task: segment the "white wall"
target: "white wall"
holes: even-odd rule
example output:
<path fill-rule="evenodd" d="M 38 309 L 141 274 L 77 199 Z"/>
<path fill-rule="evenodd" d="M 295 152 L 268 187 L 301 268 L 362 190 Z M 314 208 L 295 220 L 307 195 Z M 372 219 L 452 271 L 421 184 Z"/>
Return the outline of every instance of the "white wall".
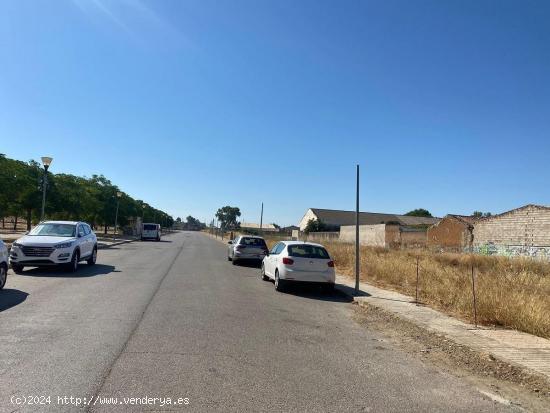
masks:
<path fill-rule="evenodd" d="M 360 245 L 377 246 L 382 247 L 386 246 L 386 224 L 377 224 L 375 225 L 359 225 L 359 231 Z M 351 225 L 347 226 L 341 226 L 339 240 L 343 242 L 355 242 L 355 225 Z"/>
<path fill-rule="evenodd" d="M 304 231 L 310 219 L 312 219 L 317 220 L 317 216 L 315 215 L 311 209 L 308 209 L 304 216 L 298 225 L 300 227 L 300 231 Z"/>

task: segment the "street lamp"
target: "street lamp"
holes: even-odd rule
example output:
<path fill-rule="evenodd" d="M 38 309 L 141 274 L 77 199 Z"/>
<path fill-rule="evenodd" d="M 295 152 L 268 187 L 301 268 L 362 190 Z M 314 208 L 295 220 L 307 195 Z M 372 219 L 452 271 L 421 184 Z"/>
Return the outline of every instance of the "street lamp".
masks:
<path fill-rule="evenodd" d="M 116 194 L 117 200 L 117 204 L 115 218 L 115 232 L 114 239 L 116 242 L 116 236 L 118 233 L 118 226 L 117 228 L 118 220 L 119 202 L 122 195 L 123 194 L 119 191 L 118 190 Z"/>
<path fill-rule="evenodd" d="M 46 192 L 47 182 L 48 184 L 47 177 L 47 171 L 53 160 L 53 158 L 51 157 L 43 157 L 41 158 L 43 165 L 44 169 L 44 173 L 42 185 L 43 194 L 42 195 L 42 202 L 41 217 L 41 221 L 43 221 L 45 216 L 45 208 Z"/>

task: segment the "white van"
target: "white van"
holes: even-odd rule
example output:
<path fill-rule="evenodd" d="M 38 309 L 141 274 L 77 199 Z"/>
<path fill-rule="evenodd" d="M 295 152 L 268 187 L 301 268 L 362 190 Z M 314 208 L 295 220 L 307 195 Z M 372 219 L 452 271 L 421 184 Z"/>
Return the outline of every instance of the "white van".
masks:
<path fill-rule="evenodd" d="M 155 241 L 160 241 L 161 237 L 161 228 L 160 224 L 152 223 L 143 223 L 142 228 L 141 240 L 152 239 L 157 240 Z"/>

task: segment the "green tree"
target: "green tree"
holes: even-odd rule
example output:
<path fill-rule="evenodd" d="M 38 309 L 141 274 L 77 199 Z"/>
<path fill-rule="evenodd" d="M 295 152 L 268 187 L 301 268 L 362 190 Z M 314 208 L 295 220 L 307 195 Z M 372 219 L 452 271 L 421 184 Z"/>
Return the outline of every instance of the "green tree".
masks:
<path fill-rule="evenodd" d="M 408 216 L 425 217 L 432 217 L 432 214 L 427 210 L 422 208 L 418 208 L 408 212 L 404 215 Z"/>
<path fill-rule="evenodd" d="M 328 225 L 326 225 L 323 221 L 315 219 L 310 219 L 306 225 L 304 232 L 307 234 L 314 232 L 322 232 L 327 231 L 330 229 Z"/>
<path fill-rule="evenodd" d="M 492 216 L 492 213 L 490 212 L 486 212 L 484 213 L 480 211 L 474 211 L 472 215 L 474 217 L 479 218 L 484 217 L 488 217 Z"/>
<path fill-rule="evenodd" d="M 122 226 L 127 225 L 133 217 L 144 216 L 145 220 L 154 221 L 169 227 L 173 225 L 173 218 L 165 212 L 154 208 L 140 200 L 136 200 L 124 193 L 118 198 L 119 188 L 102 175 L 94 175 L 90 178 L 76 176 L 69 174 L 54 174 L 48 171 L 48 181 L 46 207 L 46 218 L 61 219 L 82 220 L 91 224 L 95 230 L 100 224 L 104 226 L 106 231 L 108 226 L 114 225 L 117 203 L 119 204 L 118 217 L 118 223 Z M 44 172 L 43 168 L 39 163 L 34 161 L 24 162 L 8 158 L 0 153 L 0 219 L 9 216 L 15 217 L 15 224 L 20 216 L 26 216 L 29 230 L 32 222 L 36 223 L 40 218 L 42 199 L 42 189 L 41 184 Z"/>
<path fill-rule="evenodd" d="M 26 217 L 27 225 L 27 230 L 31 230 L 32 221 L 38 221 L 41 210 L 42 197 L 40 183 L 43 177 L 43 170 L 37 162 L 31 161 L 28 165 L 21 169 L 20 174 L 17 178 L 18 193 L 15 199 L 19 207 Z"/>
<path fill-rule="evenodd" d="M 216 217 L 217 217 L 220 223 L 222 230 L 234 230 L 238 228 L 239 224 L 237 220 L 241 215 L 240 209 L 237 207 L 226 206 L 219 208 L 216 213 Z"/>
<path fill-rule="evenodd" d="M 189 230 L 201 230 L 207 227 L 206 226 L 206 225 L 199 220 L 189 215 L 186 219 L 185 228 Z"/>

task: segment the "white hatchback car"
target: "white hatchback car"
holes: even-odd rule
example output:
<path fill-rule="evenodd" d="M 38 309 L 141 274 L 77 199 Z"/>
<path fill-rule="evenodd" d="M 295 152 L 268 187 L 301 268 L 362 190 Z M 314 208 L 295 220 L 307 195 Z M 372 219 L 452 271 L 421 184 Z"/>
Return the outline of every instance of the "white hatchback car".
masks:
<path fill-rule="evenodd" d="M 335 273 L 334 262 L 329 255 L 327 251 L 322 245 L 298 241 L 281 241 L 274 245 L 270 252 L 262 261 L 261 276 L 263 280 L 273 279 L 275 282 L 275 290 L 282 291 L 288 283 L 294 282 L 317 283 L 322 284 L 328 291 L 333 290 L 335 282 Z"/>
<path fill-rule="evenodd" d="M 95 265 L 97 257 L 97 238 L 89 225 L 83 222 L 65 221 L 46 221 L 40 223 L 27 234 L 13 243 L 10 253 L 10 263 L 14 273 L 19 273 L 27 266 L 36 267 L 61 265 L 71 272 L 77 271 L 79 261 L 86 260 L 89 265 Z"/>
<path fill-rule="evenodd" d="M 8 252 L 7 248 L 2 239 L 0 239 L 0 291 L 5 285 L 7 280 L 8 262 Z"/>

